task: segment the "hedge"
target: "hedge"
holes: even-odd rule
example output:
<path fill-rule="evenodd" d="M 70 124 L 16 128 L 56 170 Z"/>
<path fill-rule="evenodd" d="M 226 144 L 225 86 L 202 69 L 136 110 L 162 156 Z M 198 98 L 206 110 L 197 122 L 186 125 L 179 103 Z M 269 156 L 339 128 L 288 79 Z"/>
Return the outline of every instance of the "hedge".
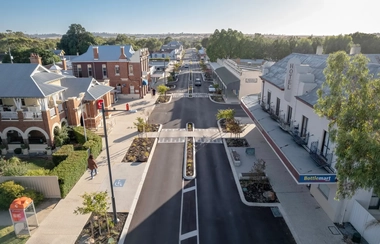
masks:
<path fill-rule="evenodd" d="M 63 145 L 59 150 L 52 154 L 52 160 L 55 166 L 57 166 L 69 156 L 74 150 L 74 149 L 73 145 L 69 144 L 65 145 Z"/>
<path fill-rule="evenodd" d="M 87 151 L 72 151 L 64 161 L 60 162 L 58 166 L 57 166 L 51 171 L 51 175 L 54 175 L 58 176 L 58 180 L 61 192 L 61 193 L 63 199 L 70 191 L 81 177 L 87 168 Z"/>
<path fill-rule="evenodd" d="M 74 126 L 73 131 L 78 142 L 78 143 L 83 144 L 83 146 L 85 150 L 89 149 L 91 150 L 91 154 L 93 154 L 94 158 L 97 158 L 100 153 L 102 149 L 102 138 L 98 135 L 93 132 L 86 129 L 87 141 L 88 142 L 85 142 L 84 131 L 83 127 L 75 127 Z"/>
<path fill-rule="evenodd" d="M 31 189 L 25 188 L 21 185 L 12 181 L 6 181 L 0 184 L 0 209 L 8 210 L 11 203 L 17 198 L 24 196 L 28 197 L 32 199 L 35 205 L 37 205 L 42 201 L 44 197 L 43 194 Z"/>

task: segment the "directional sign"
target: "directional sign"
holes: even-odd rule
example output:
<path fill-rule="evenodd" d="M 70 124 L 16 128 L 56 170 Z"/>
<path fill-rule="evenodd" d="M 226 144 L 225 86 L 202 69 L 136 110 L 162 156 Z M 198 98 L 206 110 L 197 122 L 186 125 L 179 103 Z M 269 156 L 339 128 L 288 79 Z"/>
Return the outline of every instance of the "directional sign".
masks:
<path fill-rule="evenodd" d="M 123 187 L 124 183 L 125 185 L 126 179 L 116 179 L 113 184 L 114 187 Z"/>

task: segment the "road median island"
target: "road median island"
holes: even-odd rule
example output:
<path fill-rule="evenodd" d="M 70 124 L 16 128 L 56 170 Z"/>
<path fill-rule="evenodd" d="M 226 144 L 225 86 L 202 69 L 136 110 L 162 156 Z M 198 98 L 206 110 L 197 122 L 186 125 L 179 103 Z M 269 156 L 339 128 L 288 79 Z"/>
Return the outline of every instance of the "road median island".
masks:
<path fill-rule="evenodd" d="M 189 180 L 195 179 L 196 175 L 195 153 L 195 146 L 194 141 L 195 143 L 194 137 L 186 137 L 184 153 L 184 158 L 183 177 L 184 179 Z"/>

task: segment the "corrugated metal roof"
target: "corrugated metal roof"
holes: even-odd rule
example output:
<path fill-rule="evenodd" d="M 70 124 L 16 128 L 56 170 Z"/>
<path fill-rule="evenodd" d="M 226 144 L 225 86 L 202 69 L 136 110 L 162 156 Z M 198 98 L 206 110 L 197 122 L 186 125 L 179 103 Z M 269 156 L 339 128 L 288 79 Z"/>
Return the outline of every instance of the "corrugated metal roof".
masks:
<path fill-rule="evenodd" d="M 61 81 L 61 85 L 67 87 L 67 89 L 65 92 L 65 96 L 68 97 L 78 97 L 81 92 L 85 92 L 85 95 L 84 100 L 91 101 L 96 100 L 110 91 L 114 89 L 113 87 L 102 85 L 98 83 L 95 79 L 91 78 L 63 78 Z"/>
<path fill-rule="evenodd" d="M 328 55 L 304 54 L 293 53 L 272 65 L 269 69 L 268 73 L 262 76 L 263 79 L 271 83 L 281 89 L 284 89 L 284 84 L 288 61 L 292 58 L 297 58 L 301 64 L 305 65 L 309 65 L 310 71 L 314 76 L 317 87 L 310 91 L 310 92 L 297 97 L 302 100 L 311 106 L 314 106 L 318 100 L 317 91 L 321 86 L 325 79 L 323 72 L 327 64 L 326 63 Z M 369 58 L 369 62 L 368 67 L 370 69 L 370 73 L 374 74 L 378 74 L 380 71 L 380 54 L 366 54 L 365 56 Z"/>
<path fill-rule="evenodd" d="M 109 46 L 96 46 L 98 47 L 98 51 L 99 57 L 96 61 L 94 58 L 93 51 L 93 47 L 97 47 L 95 46 L 89 46 L 88 50 L 86 52 L 79 56 L 72 59 L 72 62 L 90 62 L 97 61 L 95 62 L 102 61 L 119 61 L 120 53 L 121 55 L 120 47 L 124 45 L 121 45 L 111 45 Z M 131 60 L 131 58 L 135 52 L 132 46 L 130 45 L 125 45 L 124 46 L 124 52 L 127 58 Z"/>
<path fill-rule="evenodd" d="M 42 98 L 61 90 L 64 90 L 65 88 L 52 85 L 46 83 L 50 81 L 59 79 L 64 76 L 54 73 L 50 73 L 48 70 L 37 64 L 0 64 L 0 87 L 3 87 L 0 90 L 0 97 L 7 98 Z"/>
<path fill-rule="evenodd" d="M 224 67 L 220 67 L 215 70 L 216 74 L 220 77 L 221 81 L 226 85 L 229 90 L 234 89 L 239 90 L 240 84 L 240 79 L 237 77 L 226 68 Z"/>

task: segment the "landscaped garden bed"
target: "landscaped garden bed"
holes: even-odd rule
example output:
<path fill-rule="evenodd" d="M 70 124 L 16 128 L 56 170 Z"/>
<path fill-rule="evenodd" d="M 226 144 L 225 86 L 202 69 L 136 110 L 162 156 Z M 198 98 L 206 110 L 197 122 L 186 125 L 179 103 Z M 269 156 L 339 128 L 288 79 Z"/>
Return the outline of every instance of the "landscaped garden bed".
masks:
<path fill-rule="evenodd" d="M 194 124 L 192 123 L 187 123 L 186 126 L 187 131 L 194 131 Z"/>
<path fill-rule="evenodd" d="M 194 177 L 195 173 L 194 160 L 194 141 L 192 137 L 187 137 L 186 140 L 186 152 L 185 173 L 186 177 Z"/>
<path fill-rule="evenodd" d="M 212 95 L 210 96 L 212 100 L 216 102 L 225 103 L 225 101 L 223 97 L 224 96 L 218 95 Z"/>
<path fill-rule="evenodd" d="M 170 96 L 163 96 L 161 95 L 157 98 L 156 103 L 157 104 L 161 103 L 165 103 L 169 102 L 170 98 Z"/>
<path fill-rule="evenodd" d="M 91 226 L 90 220 L 87 222 L 75 243 L 77 244 L 98 243 L 118 243 L 119 239 L 128 215 L 128 213 L 117 213 L 117 217 L 119 220 L 115 226 L 112 221 L 113 217 L 113 213 L 107 213 L 108 217 L 108 224 L 109 222 L 110 231 L 108 232 L 106 221 L 107 221 L 105 216 L 97 216 L 98 218 L 94 222 L 92 229 Z M 94 219 L 94 213 L 89 217 Z M 92 231 L 90 230 L 93 229 L 94 234 L 95 235 L 91 236 Z M 99 230 L 99 225 L 101 228 L 101 233 Z"/>
<path fill-rule="evenodd" d="M 192 97 L 193 91 L 193 87 L 191 84 L 188 89 L 189 97 Z"/>
<path fill-rule="evenodd" d="M 228 147 L 249 147 L 249 144 L 245 138 L 227 138 L 225 139 Z"/>
<path fill-rule="evenodd" d="M 123 162 L 147 162 L 149 156 L 151 152 L 154 142 L 155 138 L 135 138 L 132 143 L 130 147 L 123 160 Z"/>
<path fill-rule="evenodd" d="M 268 178 L 264 177 L 263 178 L 262 180 L 240 180 L 240 184 L 242 188 L 245 198 L 248 202 L 267 203 L 279 202 L 276 195 L 271 186 Z"/>

